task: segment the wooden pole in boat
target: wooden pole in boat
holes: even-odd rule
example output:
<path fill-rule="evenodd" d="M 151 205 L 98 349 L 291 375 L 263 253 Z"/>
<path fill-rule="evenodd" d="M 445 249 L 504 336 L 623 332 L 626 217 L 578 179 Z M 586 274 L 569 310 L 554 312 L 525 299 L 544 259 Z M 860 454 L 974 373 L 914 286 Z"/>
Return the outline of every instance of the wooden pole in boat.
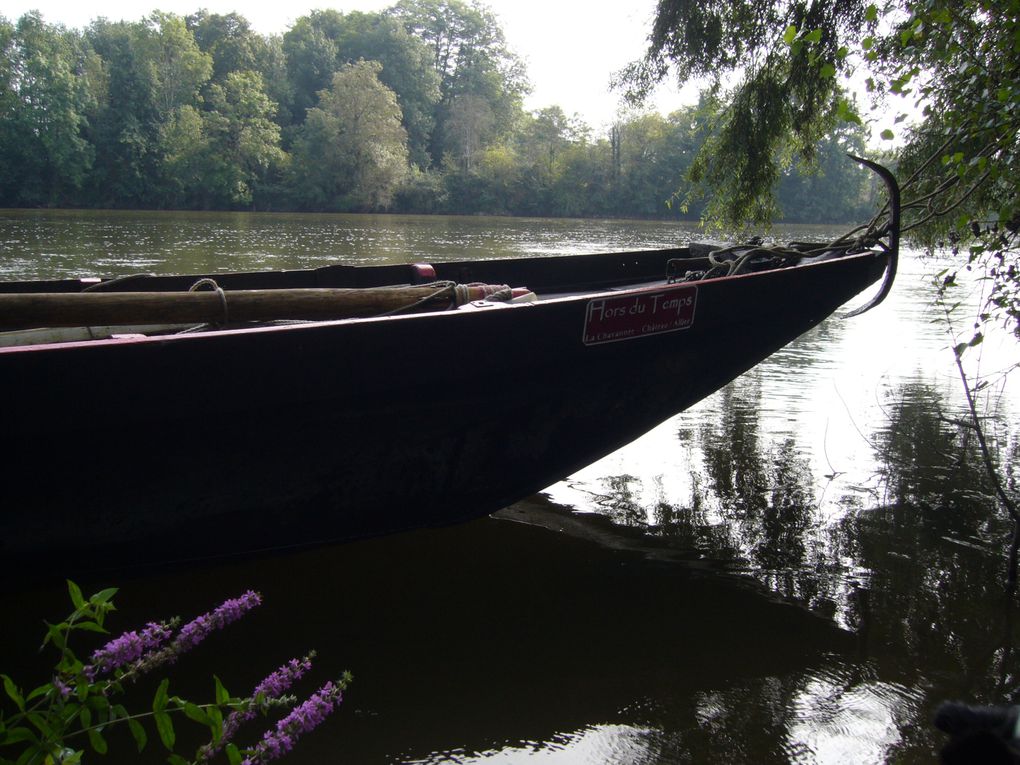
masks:
<path fill-rule="evenodd" d="M 95 292 L 73 293 L 0 294 L 0 330 L 52 327 L 149 324 L 232 323 L 280 320 L 325 320 L 377 316 L 419 304 L 416 310 L 436 310 L 448 307 L 453 297 L 452 287 L 422 286 L 359 289 L 330 289 L 326 288 L 179 292 Z"/>

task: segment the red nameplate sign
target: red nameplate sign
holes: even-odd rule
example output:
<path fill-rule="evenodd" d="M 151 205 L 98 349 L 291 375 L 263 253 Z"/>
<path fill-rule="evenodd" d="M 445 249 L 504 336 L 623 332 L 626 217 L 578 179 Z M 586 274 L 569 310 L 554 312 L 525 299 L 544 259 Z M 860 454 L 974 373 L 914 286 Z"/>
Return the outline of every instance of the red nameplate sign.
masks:
<path fill-rule="evenodd" d="M 644 336 L 687 329 L 693 325 L 698 287 L 689 285 L 656 292 L 646 292 L 624 296 L 593 299 L 588 303 L 583 334 L 583 344 L 590 345 L 627 340 Z"/>

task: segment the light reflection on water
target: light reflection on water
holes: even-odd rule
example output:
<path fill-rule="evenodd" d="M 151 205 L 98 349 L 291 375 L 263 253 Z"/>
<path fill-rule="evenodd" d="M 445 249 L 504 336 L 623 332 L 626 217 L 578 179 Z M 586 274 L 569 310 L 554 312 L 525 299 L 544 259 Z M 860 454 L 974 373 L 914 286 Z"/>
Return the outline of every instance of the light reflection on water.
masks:
<path fill-rule="evenodd" d="M 560 734 L 547 741 L 523 742 L 507 746 L 500 749 L 476 753 L 460 751 L 437 752 L 424 759 L 407 761 L 405 765 L 439 765 L 443 763 L 457 763 L 461 765 L 512 765 L 516 763 L 541 763 L 545 765 L 566 765 L 572 763 L 613 763 L 619 765 L 643 765 L 658 761 L 655 742 L 658 733 L 655 729 L 616 724 L 589 725 L 580 730 Z"/>
<path fill-rule="evenodd" d="M 277 628 L 350 658 L 356 677 L 349 716 L 336 734 L 325 732 L 292 762 L 324 762 L 341 750 L 354 762 L 419 763 L 930 762 L 938 740 L 928 724 L 933 706 L 946 697 L 998 703 L 1019 681 L 1011 654 L 1015 603 L 1001 599 L 1003 524 L 995 520 L 965 435 L 941 418 L 959 412 L 963 403 L 945 336 L 932 311 L 925 273 L 938 268 L 908 253 L 891 299 L 877 309 L 848 321 L 829 320 L 702 403 L 547 490 L 538 522 L 601 542 L 600 554 L 494 521 L 431 535 L 379 540 L 362 555 L 357 547 L 129 585 L 140 621 L 156 616 L 144 604 L 146 593 L 199 592 L 224 579 L 291 597 L 296 586 L 313 611 L 339 598 L 344 619 L 284 608 Z M 662 223 L 380 216 L 0 212 L 0 276 L 34 278 L 150 271 L 172 273 L 574 253 L 675 245 L 700 236 L 696 228 Z M 1017 357 L 1015 344 L 987 345 L 980 360 L 985 370 L 1005 367 Z M 814 614 L 778 615 L 768 597 L 777 595 L 808 607 Z M 1008 424 L 1020 404 L 1010 392 L 997 403 Z M 751 595 L 730 582 L 732 575 L 755 582 Z M 332 585 L 338 582 L 381 582 L 377 589 Z M 188 614 L 191 601 L 179 594 L 174 608 Z M 1004 452 L 1015 442 L 1006 428 L 999 434 Z M 825 234 L 798 227 L 790 239 Z"/>

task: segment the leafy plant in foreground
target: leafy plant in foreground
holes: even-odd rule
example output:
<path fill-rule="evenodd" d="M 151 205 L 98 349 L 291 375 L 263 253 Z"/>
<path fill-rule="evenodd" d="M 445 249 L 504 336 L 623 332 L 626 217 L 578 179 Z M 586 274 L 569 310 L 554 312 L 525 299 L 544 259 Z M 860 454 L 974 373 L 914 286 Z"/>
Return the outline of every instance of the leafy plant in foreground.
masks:
<path fill-rule="evenodd" d="M 61 623 L 48 625 L 43 647 L 52 646 L 60 653 L 51 680 L 26 693 L 9 675 L 0 674 L 6 696 L 15 709 L 0 709 L 0 765 L 45 765 L 83 762 L 85 740 L 98 755 L 108 752 L 106 733 L 117 726 L 127 726 L 140 753 L 147 745 L 152 728 L 168 752 L 171 765 L 199 765 L 223 753 L 232 765 L 253 765 L 274 760 L 291 751 L 297 738 L 320 724 L 340 703 L 351 676 L 345 672 L 339 679 L 327 683 L 301 704 L 289 691 L 293 683 L 310 671 L 313 654 L 292 660 L 265 678 L 247 697 L 232 697 L 215 676 L 214 702 L 199 704 L 169 693 L 169 679 L 161 680 L 149 710 L 132 712 L 115 699 L 141 677 L 175 662 L 178 657 L 261 604 L 261 595 L 251 590 L 182 625 L 179 619 L 148 623 L 144 628 L 123 633 L 92 652 L 85 662 L 71 649 L 72 638 L 86 632 L 106 634 L 105 621 L 113 606 L 114 587 L 85 598 L 78 586 L 68 580 L 68 588 L 74 611 Z M 253 746 L 242 749 L 233 741 L 241 725 L 275 709 L 290 710 Z M 174 751 L 178 744 L 174 722 L 182 716 L 209 730 L 209 741 L 198 748 L 190 759 Z"/>

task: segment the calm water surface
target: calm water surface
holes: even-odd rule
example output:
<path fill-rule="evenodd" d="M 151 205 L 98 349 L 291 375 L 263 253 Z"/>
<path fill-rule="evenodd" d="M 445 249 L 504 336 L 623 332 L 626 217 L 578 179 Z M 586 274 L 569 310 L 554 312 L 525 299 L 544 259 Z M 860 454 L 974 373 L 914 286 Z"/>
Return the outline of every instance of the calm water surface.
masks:
<path fill-rule="evenodd" d="M 213 671 L 239 695 L 286 659 L 316 648 L 317 673 L 306 690 L 346 667 L 356 677 L 340 715 L 303 741 L 288 761 L 298 763 L 928 763 L 942 742 L 928 720 L 944 698 L 1001 704 L 1019 684 L 1014 656 L 1015 601 L 1002 592 L 1004 525 L 995 513 L 966 433 L 950 423 L 963 404 L 943 327 L 930 303 L 925 274 L 943 267 L 908 253 L 894 293 L 882 307 L 852 320 L 831 319 L 699 405 L 532 499 L 476 523 L 253 561 L 205 561 L 175 570 L 73 573 L 91 588 L 120 584 L 115 630 L 167 615 L 193 616 L 249 587 L 262 590 L 267 604 L 175 668 L 173 692 L 210 696 Z M 0 211 L 0 275 L 16 278 L 235 270 L 575 253 L 674 245 L 700 236 L 696 228 L 659 223 L 425 217 Z M 56 619 L 66 610 L 60 586 L 15 593 L 5 619 L 0 670 L 31 672 L 42 618 Z M 1012 430 L 1018 403 L 1010 390 L 992 386 L 997 448 L 1005 461 L 1015 450 Z M 989 343 L 978 363 L 989 374 L 1018 360 L 1014 345 Z M 826 236 L 822 229 L 789 228 L 779 238 Z"/>

